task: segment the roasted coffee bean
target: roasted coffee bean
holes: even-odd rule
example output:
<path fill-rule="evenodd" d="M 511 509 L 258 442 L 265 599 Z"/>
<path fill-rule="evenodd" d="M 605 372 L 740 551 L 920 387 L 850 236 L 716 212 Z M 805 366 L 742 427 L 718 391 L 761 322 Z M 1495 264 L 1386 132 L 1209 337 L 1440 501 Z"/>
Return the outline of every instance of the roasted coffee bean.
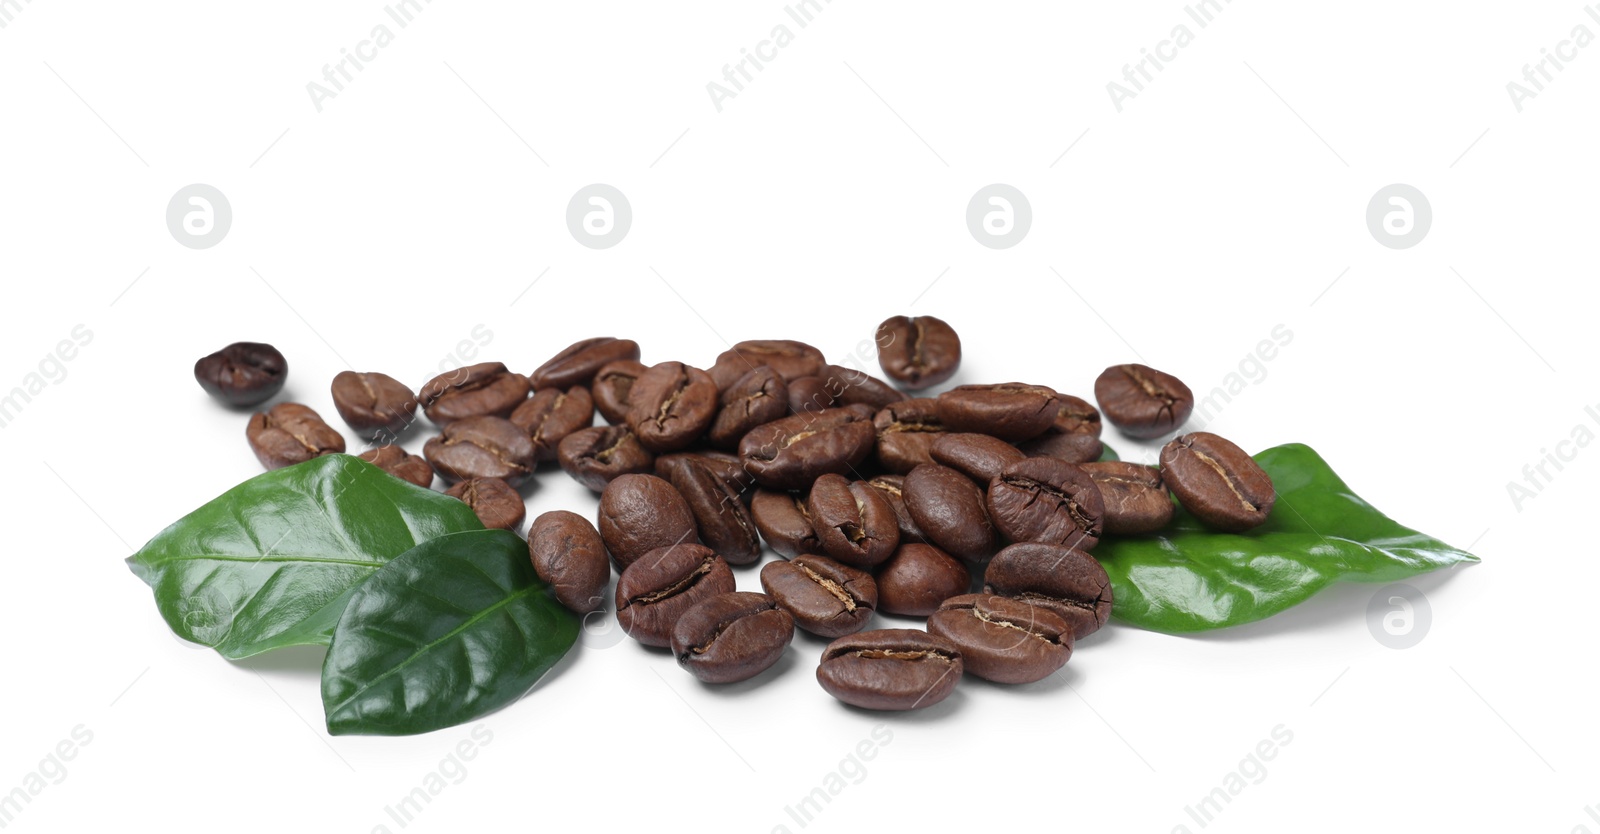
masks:
<path fill-rule="evenodd" d="M 1095 397 L 1106 418 L 1127 436 L 1140 439 L 1157 437 L 1179 428 L 1191 414 L 1195 399 L 1188 386 L 1174 376 L 1140 364 L 1124 364 L 1108 367 L 1095 381 Z"/>
<path fill-rule="evenodd" d="M 612 425 L 623 425 L 630 406 L 631 387 L 638 377 L 648 370 L 647 366 L 633 360 L 624 360 L 607 364 L 598 371 L 591 385 L 591 392 L 597 410 Z"/>
<path fill-rule="evenodd" d="M 787 409 L 795 414 L 813 414 L 835 406 L 835 401 L 826 380 L 820 376 L 806 376 L 797 378 L 786 383 Z"/>
<path fill-rule="evenodd" d="M 533 471 L 536 462 L 533 443 L 524 431 L 504 418 L 489 416 L 477 416 L 454 421 L 444 426 L 442 434 L 427 441 L 424 447 L 424 455 L 441 477 L 450 483 L 477 478 L 499 478 L 514 487 Z"/>
<path fill-rule="evenodd" d="M 209 395 L 231 406 L 240 407 L 254 406 L 269 399 L 281 390 L 287 378 L 288 368 L 286 360 L 278 350 L 269 344 L 248 342 L 236 342 L 198 360 L 193 369 L 195 379 Z"/>
<path fill-rule="evenodd" d="M 963 659 L 958 649 L 946 639 L 913 629 L 881 629 L 842 637 L 831 643 L 824 651 L 816 673 L 819 683 L 830 695 L 847 704 L 867 709 L 888 710 L 908 710 L 929 707 L 941 702 L 953 691 L 963 672 Z"/>
<path fill-rule="evenodd" d="M 1020 442 L 1040 435 L 1051 427 L 1060 409 L 1060 403 L 1057 393 L 1048 387 L 1019 383 L 963 385 L 940 394 L 937 399 L 939 416 L 947 431 L 983 433 L 1010 442 Z"/>
<path fill-rule="evenodd" d="M 821 375 L 835 404 L 845 406 L 860 404 L 870 406 L 875 412 L 895 403 L 907 399 L 906 395 L 882 380 L 861 371 L 837 365 L 826 365 Z"/>
<path fill-rule="evenodd" d="M 761 539 L 748 509 L 739 499 L 738 494 L 708 465 L 695 457 L 688 457 L 681 463 L 670 467 L 669 481 L 682 496 L 691 511 L 701 541 L 732 565 L 747 565 L 758 561 L 761 555 Z"/>
<path fill-rule="evenodd" d="M 1103 533 L 1104 504 L 1098 488 L 1088 474 L 1078 466 L 1053 458 L 1027 458 L 1010 464 L 989 485 L 986 499 L 990 517 L 998 530 L 1011 542 L 1043 542 L 1077 547 L 1086 550 L 1093 548 Z"/>
<path fill-rule="evenodd" d="M 966 672 L 998 683 L 1023 684 L 1041 680 L 1063 667 L 1071 656 L 1074 639 L 1071 626 L 1063 619 L 1046 609 L 1001 596 L 984 594 L 967 594 L 947 599 L 929 619 L 927 625 L 929 633 L 946 639 L 960 650 Z"/>
<path fill-rule="evenodd" d="M 709 549 L 699 544 L 685 543 L 653 550 L 643 555 L 621 572 L 615 593 L 618 620 L 625 633 L 647 646 L 670 647 L 672 630 L 680 616 L 703 600 L 735 591 L 735 580 L 727 564 Z"/>
<path fill-rule="evenodd" d="M 759 484 L 780 489 L 804 489 L 824 473 L 848 473 L 871 452 L 875 435 L 872 423 L 873 410 L 863 404 L 844 408 L 829 409 L 813 414 L 797 414 L 760 426 L 746 434 L 739 446 L 740 458 Z"/>
<path fill-rule="evenodd" d="M 794 557 L 800 554 L 821 552 L 821 545 L 804 499 L 800 496 L 781 490 L 757 489 L 750 508 L 752 517 L 763 539 L 779 554 L 786 557 Z"/>
<path fill-rule="evenodd" d="M 1050 610 L 1068 623 L 1075 639 L 1082 639 L 1105 624 L 1112 610 L 1112 587 L 1106 572 L 1095 558 L 1079 549 L 1044 543 L 1017 543 L 1002 549 L 986 568 L 984 592 L 1011 597 Z"/>
<path fill-rule="evenodd" d="M 592 523 L 578 514 L 562 510 L 545 512 L 534 519 L 529 529 L 528 540 L 530 555 L 536 574 L 551 587 L 556 598 L 562 605 L 575 612 L 586 613 L 600 609 L 604 602 L 604 593 L 610 578 L 610 566 L 602 539 Z"/>
<path fill-rule="evenodd" d="M 1048 432 L 1040 437 L 1018 444 L 1018 448 L 1028 457 L 1052 458 L 1074 464 L 1082 464 L 1098 460 L 1104 455 L 1104 445 L 1099 437 L 1086 434 Z"/>
<path fill-rule="evenodd" d="M 445 494 L 460 499 L 470 507 L 487 529 L 517 530 L 525 519 L 526 507 L 521 495 L 504 481 L 497 478 L 481 478 L 462 481 L 449 488 Z"/>
<path fill-rule="evenodd" d="M 872 478 L 866 482 L 881 493 L 894 512 L 899 529 L 901 544 L 925 542 L 922 532 L 912 518 L 904 500 L 904 476 L 889 474 Z"/>
<path fill-rule="evenodd" d="M 613 362 L 639 360 L 640 346 L 633 340 L 599 337 L 579 341 L 567 347 L 540 366 L 528 378 L 531 386 L 535 391 L 550 388 L 567 389 L 575 386 L 588 386 L 602 367 Z"/>
<path fill-rule="evenodd" d="M 933 462 L 955 469 L 980 484 L 987 484 L 1001 473 L 1005 466 L 1028 457 L 1018 447 L 988 435 L 972 433 L 948 433 L 937 436 L 929 451 Z"/>
<path fill-rule="evenodd" d="M 765 366 L 772 367 L 787 383 L 800 377 L 819 375 L 826 361 L 818 349 L 805 343 L 791 340 L 752 340 L 740 342 L 718 356 L 709 372 L 720 389 L 729 386 L 754 367 Z"/>
<path fill-rule="evenodd" d="M 272 470 L 303 462 L 322 455 L 346 451 L 345 442 L 342 436 L 328 425 L 314 410 L 302 404 L 285 402 L 274 406 L 268 411 L 254 414 L 247 425 L 247 439 L 257 458 L 267 470 Z"/>
<path fill-rule="evenodd" d="M 972 581 L 968 568 L 955 558 L 934 546 L 923 544 L 906 544 L 901 546 L 879 570 L 876 577 L 879 595 L 879 609 L 887 613 L 908 616 L 929 616 L 946 600 L 969 591 Z"/>
<path fill-rule="evenodd" d="M 1082 467 L 1099 489 L 1104 503 L 1104 532 L 1108 534 L 1141 534 L 1155 532 L 1165 527 L 1174 516 L 1174 504 L 1157 468 L 1121 461 L 1085 463 Z"/>
<path fill-rule="evenodd" d="M 579 430 L 563 438 L 557 445 L 557 460 L 563 471 L 594 492 L 601 492 L 610 481 L 623 474 L 646 473 L 652 471 L 655 459 L 653 455 L 642 447 L 633 433 L 624 426 L 604 426 Z"/>
<path fill-rule="evenodd" d="M 736 449 L 741 438 L 749 431 L 761 425 L 784 417 L 788 412 L 788 389 L 783 379 L 770 367 L 762 366 L 752 370 L 722 391 L 719 397 L 719 409 L 707 433 L 707 440 L 716 447 L 732 450 Z"/>
<path fill-rule="evenodd" d="M 700 680 L 709 683 L 730 683 L 749 679 L 768 669 L 779 660 L 793 639 L 795 620 L 766 593 L 732 592 L 703 600 L 678 616 L 671 633 L 671 650 L 680 666 Z"/>
<path fill-rule="evenodd" d="M 645 448 L 657 454 L 682 449 L 692 444 L 709 428 L 716 416 L 718 405 L 718 388 L 706 372 L 679 362 L 665 362 L 651 367 L 635 381 L 630 391 L 630 409 L 625 420 Z"/>
<path fill-rule="evenodd" d="M 862 569 L 870 569 L 887 559 L 899 544 L 898 525 L 892 509 L 880 493 L 862 481 L 852 482 L 839 474 L 825 474 L 815 481 L 807 499 L 807 508 L 822 549 L 830 557 L 845 564 Z"/>
<path fill-rule="evenodd" d="M 412 455 L 396 444 L 389 444 L 366 450 L 358 455 L 362 459 L 377 466 L 384 471 L 401 479 L 424 488 L 430 488 L 434 477 L 434 472 L 431 466 L 422 456 Z"/>
<path fill-rule="evenodd" d="M 383 373 L 343 371 L 335 376 L 331 385 L 331 393 L 337 411 L 347 424 L 365 436 L 393 438 L 413 421 L 418 404 L 415 393 L 397 380 Z"/>
<path fill-rule="evenodd" d="M 937 401 L 931 398 L 915 398 L 893 403 L 878 411 L 873 419 L 876 433 L 876 456 L 883 468 L 894 474 L 904 474 L 921 464 L 935 462 L 930 454 L 932 445 L 944 434 L 944 428 L 937 415 Z"/>
<path fill-rule="evenodd" d="M 971 562 L 981 561 L 991 555 L 998 543 L 997 534 L 986 509 L 983 490 L 971 480 L 954 469 L 936 464 L 925 464 L 915 468 L 905 478 L 903 494 L 908 511 L 926 541 L 959 558 Z"/>
<path fill-rule="evenodd" d="M 1241 532 L 1265 523 L 1277 496 L 1271 479 L 1253 459 L 1237 445 L 1217 435 L 1206 432 L 1194 432 L 1177 437 L 1163 448 L 1160 454 L 1163 481 L 1176 495 L 1182 506 L 1207 526 L 1226 532 Z"/>
<path fill-rule="evenodd" d="M 656 457 L 653 474 L 671 481 L 673 472 L 686 462 L 693 461 L 709 467 L 723 482 L 727 484 L 746 506 L 750 505 L 755 489 L 754 479 L 744 468 L 741 460 L 735 455 L 715 450 L 704 449 L 698 451 L 673 453 Z"/>
<path fill-rule="evenodd" d="M 597 527 L 607 548 L 620 571 L 625 569 L 649 551 L 682 543 L 699 544 L 694 517 L 685 499 L 669 482 L 651 475 L 625 474 L 611 481 L 604 489 L 600 498 Z"/>
<path fill-rule="evenodd" d="M 535 448 L 536 459 L 541 462 L 556 460 L 559 442 L 573 432 L 592 426 L 594 410 L 592 398 L 587 388 L 574 386 L 565 390 L 550 388 L 537 391 L 512 412 L 509 419 L 528 434 Z"/>
<path fill-rule="evenodd" d="M 958 369 L 961 357 L 960 338 L 949 324 L 933 316 L 894 316 L 880 324 L 876 333 L 880 366 L 889 377 L 908 389 L 917 390 L 933 386 L 948 380 Z"/>
<path fill-rule="evenodd" d="M 834 638 L 859 631 L 866 625 L 878 603 L 877 584 L 871 575 L 822 556 L 806 554 L 786 561 L 773 561 L 762 567 L 760 577 L 763 589 L 791 614 L 800 628 L 823 637 Z"/>
<path fill-rule="evenodd" d="M 458 420 L 480 416 L 506 417 L 527 398 L 530 388 L 525 377 L 507 370 L 506 366 L 497 362 L 485 362 L 449 371 L 434 377 L 419 390 L 418 398 L 428 418 L 441 427 Z"/>

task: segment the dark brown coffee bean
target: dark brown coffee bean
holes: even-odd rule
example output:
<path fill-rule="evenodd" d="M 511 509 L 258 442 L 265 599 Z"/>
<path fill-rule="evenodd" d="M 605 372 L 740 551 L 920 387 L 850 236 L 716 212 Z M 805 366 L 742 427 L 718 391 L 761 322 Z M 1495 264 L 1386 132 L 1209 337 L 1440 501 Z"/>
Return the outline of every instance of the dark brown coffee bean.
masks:
<path fill-rule="evenodd" d="M 803 376 L 814 376 L 820 373 L 825 363 L 822 353 L 813 346 L 793 340 L 752 340 L 740 342 L 718 356 L 715 363 L 709 371 L 720 389 L 729 386 L 754 367 L 771 366 L 787 383 Z"/>
<path fill-rule="evenodd" d="M 604 489 L 600 498 L 597 527 L 607 548 L 619 570 L 624 570 L 648 551 L 683 543 L 699 544 L 694 517 L 682 495 L 669 482 L 651 475 L 627 474 L 613 479 Z"/>
<path fill-rule="evenodd" d="M 878 603 L 877 585 L 871 575 L 819 555 L 801 555 L 787 561 L 773 561 L 762 567 L 760 577 L 763 589 L 791 614 L 800 628 L 823 637 L 834 638 L 859 631 L 866 625 Z"/>
<path fill-rule="evenodd" d="M 557 445 L 557 460 L 563 471 L 594 492 L 601 492 L 610 481 L 623 474 L 646 473 L 652 471 L 655 459 L 653 455 L 642 447 L 633 433 L 624 426 L 604 426 L 579 430 L 563 438 Z"/>
<path fill-rule="evenodd" d="M 419 391 L 418 398 L 428 418 L 441 427 L 458 420 L 480 416 L 506 417 L 527 397 L 530 389 L 525 377 L 511 372 L 500 362 L 485 362 L 446 372 L 427 382 Z"/>
<path fill-rule="evenodd" d="M 781 490 L 757 489 L 750 508 L 752 517 L 763 539 L 781 556 L 791 557 L 807 553 L 820 553 L 821 545 L 804 499 L 800 496 Z"/>
<path fill-rule="evenodd" d="M 795 623 L 791 615 L 766 594 L 734 592 L 702 600 L 679 616 L 671 632 L 671 650 L 680 666 L 702 681 L 709 683 L 730 683 L 749 679 L 768 669 L 779 660 L 793 639 Z"/>
<path fill-rule="evenodd" d="M 797 378 L 786 383 L 787 409 L 795 414 L 813 414 L 835 406 L 835 401 L 826 380 L 820 376 L 807 376 Z"/>
<path fill-rule="evenodd" d="M 928 620 L 928 633 L 944 638 L 957 647 L 962 655 L 965 671 L 978 677 L 1001 683 L 1024 684 L 1044 679 L 1065 665 L 1071 655 L 1074 639 L 1070 624 L 1049 610 L 997 595 L 967 594 L 947 599 Z"/>
<path fill-rule="evenodd" d="M 1065 545 L 1087 550 L 1093 548 L 1103 533 L 1104 504 L 1098 488 L 1088 474 L 1079 467 L 1054 458 L 1025 458 L 1010 464 L 990 483 L 986 499 L 990 517 L 999 531 L 1011 542 L 1042 542 Z"/>
<path fill-rule="evenodd" d="M 945 639 L 915 629 L 881 629 L 842 637 L 831 643 L 824 651 L 816 675 L 821 686 L 836 699 L 856 707 L 880 710 L 908 710 L 929 707 L 941 702 L 953 691 L 963 672 L 963 659 L 958 648 Z"/>
<path fill-rule="evenodd" d="M 427 441 L 424 447 L 424 456 L 442 478 L 451 483 L 477 478 L 499 478 L 514 487 L 533 471 L 536 462 L 533 444 L 525 432 L 507 420 L 492 416 L 480 416 L 454 421 L 444 426 L 442 434 Z"/>
<path fill-rule="evenodd" d="M 917 390 L 933 386 L 948 380 L 958 369 L 961 357 L 960 338 L 949 324 L 933 316 L 894 316 L 878 326 L 876 337 L 880 366 L 889 377 L 908 389 Z"/>
<path fill-rule="evenodd" d="M 648 370 L 647 366 L 632 360 L 624 360 L 607 364 L 598 371 L 591 386 L 591 392 L 597 410 L 612 425 L 623 425 L 630 406 L 631 387 L 638 377 Z"/>
<path fill-rule="evenodd" d="M 1018 442 L 1036 437 L 1050 428 L 1060 410 L 1058 395 L 1049 387 L 1017 383 L 963 385 L 940 394 L 937 399 L 939 416 L 947 431 L 983 433 L 1010 442 Z"/>
<path fill-rule="evenodd" d="M 937 401 L 931 398 L 914 398 L 891 404 L 878 411 L 873 419 L 876 433 L 876 455 L 880 464 L 891 473 L 905 474 L 918 465 L 935 462 L 931 456 L 931 447 L 944 433 L 944 428 L 937 415 Z"/>
<path fill-rule="evenodd" d="M 281 390 L 287 378 L 288 368 L 286 360 L 278 350 L 269 344 L 248 342 L 237 342 L 198 360 L 193 369 L 195 379 L 208 394 L 230 406 L 239 407 L 254 406 L 271 398 Z"/>
<path fill-rule="evenodd" d="M 1159 454 L 1163 481 L 1176 495 L 1182 506 L 1207 526 L 1225 532 L 1242 532 L 1266 522 L 1277 495 L 1271 479 L 1249 455 L 1230 441 L 1209 432 L 1195 432 L 1180 436 L 1167 444 Z"/>
<path fill-rule="evenodd" d="M 330 388 L 337 411 L 347 424 L 365 436 L 392 438 L 413 422 L 418 405 L 416 395 L 406 386 L 388 375 L 373 372 L 365 373 L 343 371 L 334 377 Z"/>
<path fill-rule="evenodd" d="M 679 362 L 665 362 L 652 367 L 635 381 L 630 391 L 630 409 L 625 420 L 645 448 L 658 454 L 685 448 L 698 440 L 715 419 L 718 406 L 718 388 L 706 372 Z"/>
<path fill-rule="evenodd" d="M 272 470 L 303 462 L 322 455 L 346 451 L 345 442 L 342 436 L 328 425 L 314 410 L 302 404 L 285 402 L 274 406 L 268 411 L 254 414 L 247 425 L 247 439 L 257 458 L 267 470 Z"/>
<path fill-rule="evenodd" d="M 862 481 L 850 481 L 839 474 L 825 474 L 815 481 L 807 499 L 807 508 L 819 542 L 825 553 L 837 561 L 861 569 L 870 569 L 887 559 L 899 544 L 898 525 L 892 509 L 880 493 Z"/>
<path fill-rule="evenodd" d="M 434 472 L 431 466 L 423 457 L 410 454 L 396 444 L 389 444 L 370 449 L 357 456 L 377 466 L 384 471 L 394 476 L 423 488 L 430 488 L 434 477 Z"/>
<path fill-rule="evenodd" d="M 912 518 L 904 500 L 904 476 L 891 474 L 877 476 L 867 481 L 868 485 L 879 491 L 889 504 L 895 515 L 900 534 L 900 543 L 921 543 L 925 541 L 922 533 Z"/>
<path fill-rule="evenodd" d="M 576 386 L 588 386 L 602 367 L 613 362 L 638 360 L 640 356 L 639 345 L 632 340 L 598 337 L 579 341 L 567 347 L 540 366 L 528 378 L 531 386 L 535 391 L 549 388 L 566 389 Z"/>
<path fill-rule="evenodd" d="M 701 601 L 735 591 L 735 580 L 727 564 L 709 549 L 699 544 L 684 543 L 649 551 L 621 572 L 616 588 L 615 598 L 618 620 L 625 633 L 647 646 L 668 647 L 671 643 L 672 630 L 680 616 Z"/>
<path fill-rule="evenodd" d="M 761 540 L 748 508 L 740 501 L 737 493 L 709 466 L 698 458 L 688 457 L 680 464 L 670 467 L 670 483 L 683 496 L 693 516 L 701 541 L 732 565 L 748 565 L 760 560 Z"/>
<path fill-rule="evenodd" d="M 796 414 L 758 427 L 747 433 L 740 443 L 739 453 L 746 466 L 759 484 L 780 489 L 804 489 L 823 474 L 849 472 L 872 451 L 875 434 L 872 424 L 873 410 L 861 404 L 844 408 L 829 409 L 813 414 Z"/>
<path fill-rule="evenodd" d="M 1081 464 L 1099 460 L 1104 454 L 1104 445 L 1099 437 L 1086 434 L 1048 432 L 1040 437 L 1018 444 L 1018 448 L 1028 457 L 1051 458 L 1074 464 Z"/>
<path fill-rule="evenodd" d="M 1018 447 L 988 435 L 972 433 L 948 433 L 937 436 L 929 451 L 933 462 L 955 469 L 978 483 L 987 484 L 1001 473 L 1005 466 L 1028 457 Z"/>
<path fill-rule="evenodd" d="M 1058 545 L 1037 543 L 1017 543 L 1002 549 L 986 568 L 984 592 L 1006 596 L 1048 609 L 1068 623 L 1075 639 L 1082 639 L 1105 625 L 1112 609 L 1112 586 L 1104 569 L 1094 557 L 1081 550 Z"/>
<path fill-rule="evenodd" d="M 525 519 L 526 507 L 522 496 L 505 482 L 497 478 L 483 478 L 462 481 L 449 488 L 445 494 L 460 499 L 470 507 L 487 529 L 517 530 Z"/>
<path fill-rule="evenodd" d="M 1099 489 L 1104 503 L 1104 532 L 1108 534 L 1124 534 L 1133 535 L 1155 532 L 1165 527 L 1174 516 L 1174 504 L 1157 468 L 1121 461 L 1107 461 L 1081 464 Z"/>
<path fill-rule="evenodd" d="M 908 511 L 926 541 L 959 558 L 971 562 L 978 562 L 989 557 L 998 545 L 997 533 L 988 515 L 983 490 L 971 480 L 956 470 L 936 464 L 925 464 L 915 468 L 905 478 L 903 493 Z"/>
<path fill-rule="evenodd" d="M 587 388 L 574 386 L 566 390 L 551 388 L 536 391 L 532 397 L 518 406 L 510 415 L 511 422 L 527 432 L 534 446 L 537 461 L 555 461 L 560 441 L 574 432 L 592 426 L 594 410 L 592 398 Z"/>
<path fill-rule="evenodd" d="M 551 587 L 556 599 L 565 607 L 578 613 L 586 613 L 600 609 L 604 602 L 604 593 L 610 578 L 610 566 L 602 540 L 595 528 L 586 518 L 568 511 L 558 510 L 544 513 L 534 519 L 529 529 L 528 540 L 530 555 L 536 574 Z"/>
<path fill-rule="evenodd" d="M 1194 397 L 1188 386 L 1174 376 L 1141 364 L 1125 364 L 1108 367 L 1095 381 L 1095 397 L 1106 418 L 1124 434 L 1134 438 L 1154 438 L 1175 430 L 1187 420 L 1194 406 Z"/>
<path fill-rule="evenodd" d="M 923 544 L 905 544 L 900 547 L 878 572 L 879 609 L 887 613 L 908 616 L 928 616 L 936 610 L 944 600 L 968 592 L 973 581 L 968 568 L 955 558 L 934 546 Z"/>
<path fill-rule="evenodd" d="M 828 391 L 836 405 L 845 406 L 860 404 L 870 406 L 875 412 L 908 398 L 905 394 L 892 387 L 886 382 L 861 371 L 837 365 L 826 365 L 821 375 Z"/>
<path fill-rule="evenodd" d="M 746 506 L 750 506 L 755 490 L 755 481 L 744 468 L 741 460 L 735 455 L 715 450 L 704 449 L 699 451 L 673 453 L 656 457 L 654 474 L 670 481 L 673 473 L 684 464 L 691 461 L 707 466 L 735 493 Z"/>
<path fill-rule="evenodd" d="M 719 409 L 707 433 L 707 439 L 712 445 L 725 449 L 736 449 L 739 441 L 747 432 L 761 425 L 784 417 L 788 412 L 788 389 L 783 379 L 770 367 L 762 366 L 752 370 L 722 391 L 719 397 Z"/>

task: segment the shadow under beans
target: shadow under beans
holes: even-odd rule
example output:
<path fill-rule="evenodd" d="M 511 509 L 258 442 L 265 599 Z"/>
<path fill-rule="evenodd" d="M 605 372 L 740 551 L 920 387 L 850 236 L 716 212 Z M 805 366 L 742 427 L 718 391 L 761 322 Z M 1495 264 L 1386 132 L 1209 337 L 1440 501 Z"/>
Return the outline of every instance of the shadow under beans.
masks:
<path fill-rule="evenodd" d="M 262 674 L 308 680 L 320 680 L 323 663 L 327 650 L 325 646 L 311 645 L 286 647 L 234 661 L 233 665 L 241 669 Z"/>
<path fill-rule="evenodd" d="M 1268 639 L 1327 629 L 1341 625 L 1364 623 L 1367 606 L 1373 595 L 1391 583 L 1337 582 L 1317 593 L 1303 603 L 1265 619 L 1245 624 L 1210 631 L 1178 634 L 1172 636 L 1207 642 L 1224 642 Z M 1409 578 L 1402 581 L 1426 594 L 1432 594 L 1460 571 L 1447 569 Z"/>
<path fill-rule="evenodd" d="M 798 654 L 791 646 L 772 666 L 753 677 L 743 681 L 721 684 L 704 682 L 689 676 L 691 680 L 695 680 L 700 690 L 711 695 L 719 697 L 737 697 L 764 686 L 793 669 L 799 662 Z"/>

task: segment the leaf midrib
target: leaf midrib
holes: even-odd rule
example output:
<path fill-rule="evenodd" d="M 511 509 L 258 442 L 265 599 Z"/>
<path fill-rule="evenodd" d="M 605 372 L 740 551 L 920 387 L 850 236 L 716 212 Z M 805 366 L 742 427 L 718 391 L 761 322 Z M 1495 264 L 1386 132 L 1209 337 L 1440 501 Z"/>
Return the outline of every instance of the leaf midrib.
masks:
<path fill-rule="evenodd" d="M 379 568 L 387 562 L 326 558 L 298 555 L 276 556 L 234 556 L 222 554 L 201 553 L 199 554 L 179 554 L 150 560 L 145 563 L 150 567 L 157 567 L 176 562 L 209 561 L 240 562 L 302 563 L 357 566 Z"/>
<path fill-rule="evenodd" d="M 363 695 L 382 682 L 396 675 L 423 656 L 475 625 L 495 612 L 520 599 L 538 590 L 537 586 L 531 586 L 514 592 L 501 600 L 473 615 L 458 626 L 445 634 L 423 646 L 399 663 L 375 677 L 368 683 L 358 688 L 347 697 L 340 700 L 333 710 L 328 711 L 330 716 L 337 714 L 345 709 L 352 702 Z"/>

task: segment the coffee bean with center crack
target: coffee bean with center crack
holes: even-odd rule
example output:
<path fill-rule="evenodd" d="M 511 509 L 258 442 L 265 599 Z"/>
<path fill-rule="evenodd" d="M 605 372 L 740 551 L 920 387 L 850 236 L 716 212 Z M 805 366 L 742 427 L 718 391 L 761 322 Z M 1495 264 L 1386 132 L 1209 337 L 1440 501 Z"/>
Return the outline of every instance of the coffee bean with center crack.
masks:
<path fill-rule="evenodd" d="M 431 486 L 435 474 L 431 466 L 423 457 L 410 454 L 396 444 L 388 444 L 361 452 L 360 458 L 401 479 L 421 487 L 427 488 Z"/>
<path fill-rule="evenodd" d="M 760 577 L 763 589 L 794 617 L 796 624 L 806 631 L 825 637 L 834 638 L 859 631 L 866 625 L 878 603 L 877 584 L 871 575 L 822 556 L 805 554 L 786 561 L 774 561 L 762 567 Z"/>
<path fill-rule="evenodd" d="M 324 422 L 318 413 L 305 405 L 294 403 L 280 403 L 267 411 L 253 415 L 247 425 L 247 439 L 257 458 L 266 469 L 272 470 L 303 462 L 322 455 L 345 451 L 345 442 L 342 436 Z"/>
<path fill-rule="evenodd" d="M 685 543 L 656 549 L 644 554 L 621 572 L 615 593 L 618 620 L 625 633 L 647 646 L 670 647 L 673 627 L 682 615 L 701 601 L 735 591 L 735 580 L 727 564 L 708 548 L 698 544 Z"/>
<path fill-rule="evenodd" d="M 449 488 L 445 494 L 460 499 L 470 507 L 487 529 L 517 530 L 526 516 L 526 507 L 521 495 L 499 478 L 482 478 L 462 481 Z"/>
<path fill-rule="evenodd" d="M 1071 656 L 1074 637 L 1069 623 L 1048 610 L 1001 596 L 982 594 L 966 594 L 946 600 L 928 620 L 928 633 L 947 639 L 961 651 L 966 673 L 999 683 L 1020 684 L 1041 680 L 1063 667 Z"/>
<path fill-rule="evenodd" d="M 819 542 L 827 555 L 845 564 L 862 569 L 870 569 L 888 558 L 899 544 L 899 531 L 894 512 L 882 495 L 862 481 L 853 482 L 838 474 L 826 474 L 816 480 L 807 498 L 807 508 Z"/>
<path fill-rule="evenodd" d="M 1110 580 L 1101 564 L 1085 551 L 1060 545 L 1037 543 L 1017 543 L 1002 549 L 986 567 L 984 592 L 1006 596 L 1048 609 L 1071 625 L 1075 639 L 1081 639 L 1102 627 L 1111 613 L 1113 600 Z"/>
<path fill-rule="evenodd" d="M 1160 453 L 1163 481 L 1171 488 L 1184 508 L 1209 527 L 1225 532 L 1242 532 L 1265 523 L 1277 496 L 1271 479 L 1249 455 L 1230 441 L 1208 432 L 1195 432 L 1180 436 L 1167 444 Z"/>
<path fill-rule="evenodd" d="M 632 340 L 609 337 L 597 337 L 579 341 L 565 348 L 529 375 L 529 381 L 534 391 L 549 388 L 567 389 L 572 387 L 589 385 L 601 368 L 613 362 L 639 360 L 640 346 Z"/>
<path fill-rule="evenodd" d="M 1107 368 L 1095 381 L 1095 396 L 1105 417 L 1129 437 L 1144 439 L 1160 436 L 1176 429 L 1186 421 L 1193 409 L 1194 397 L 1189 387 L 1176 377 L 1142 364 L 1123 364 Z"/>
<path fill-rule="evenodd" d="M 860 708 L 883 710 L 910 710 L 933 706 L 948 697 L 959 681 L 963 671 L 963 659 L 958 648 L 944 638 L 913 629 L 882 629 L 841 637 L 825 648 L 816 674 L 821 687 L 840 701 Z"/>
<path fill-rule="evenodd" d="M 793 638 L 795 623 L 791 615 L 766 594 L 733 592 L 703 600 L 687 610 L 676 621 L 671 632 L 671 650 L 680 666 L 702 681 L 709 683 L 730 683 L 749 679 L 768 669 L 780 659 Z"/>
<path fill-rule="evenodd" d="M 1054 458 L 1027 458 L 1007 465 L 999 476 L 990 482 L 986 500 L 990 516 L 1001 533 L 1011 542 L 1043 542 L 1078 547 L 1085 550 L 1093 548 L 1103 533 L 1104 504 L 1098 488 L 1088 474 L 1079 467 Z"/>
<path fill-rule="evenodd" d="M 424 447 L 424 456 L 442 478 L 451 483 L 478 478 L 499 478 L 514 487 L 533 471 L 536 462 L 534 446 L 526 433 L 508 420 L 492 416 L 477 416 L 451 422 L 445 426 L 441 435 L 428 440 Z"/>
<path fill-rule="evenodd" d="M 641 446 L 632 431 L 622 426 L 600 426 L 576 431 L 562 439 L 557 446 L 557 460 L 563 471 L 594 492 L 601 492 L 614 479 L 625 474 L 647 473 L 653 470 L 655 457 Z"/>
<path fill-rule="evenodd" d="M 1107 461 L 1082 464 L 1082 468 L 1099 488 L 1104 504 L 1104 531 L 1108 534 L 1138 535 L 1157 531 L 1165 527 L 1174 516 L 1174 504 L 1157 468 L 1122 461 Z"/>

